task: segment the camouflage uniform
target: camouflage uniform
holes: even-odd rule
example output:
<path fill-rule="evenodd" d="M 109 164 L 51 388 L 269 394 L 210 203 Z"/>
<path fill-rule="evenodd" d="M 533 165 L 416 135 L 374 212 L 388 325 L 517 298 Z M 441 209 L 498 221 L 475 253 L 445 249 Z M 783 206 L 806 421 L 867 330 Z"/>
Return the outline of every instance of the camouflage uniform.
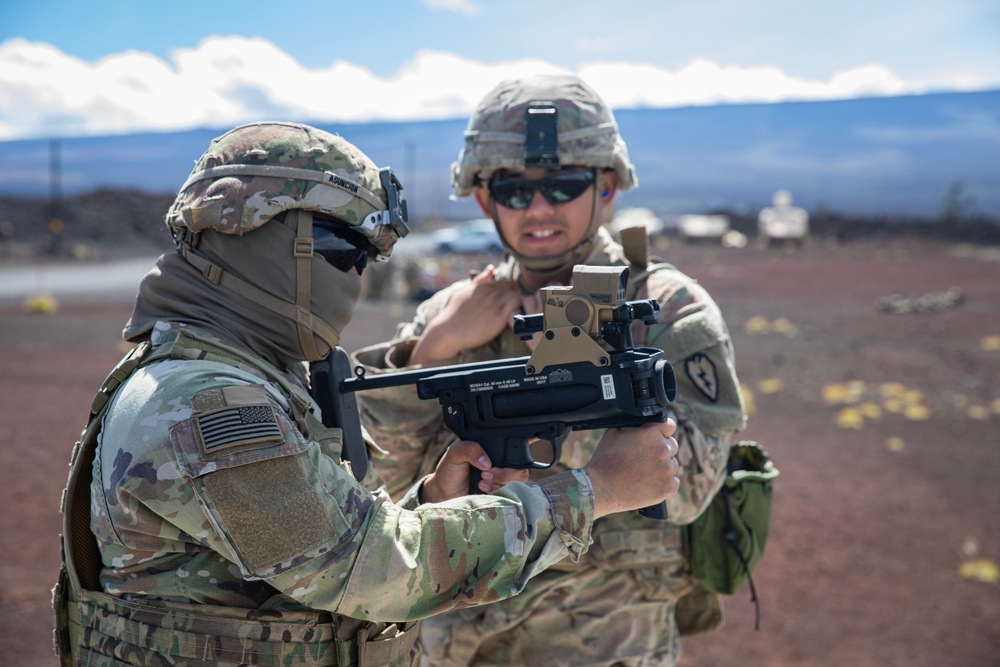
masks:
<path fill-rule="evenodd" d="M 694 520 L 705 508 L 723 481 L 730 436 L 744 426 L 744 412 L 729 335 L 716 303 L 695 281 L 667 264 L 643 277 L 639 266 L 631 270 L 630 298 L 655 298 L 661 305 L 661 321 L 649 327 L 637 322 L 633 331 L 636 344 L 662 348 L 677 373 L 678 397 L 670 411 L 678 426 L 681 490 L 667 500 L 670 522 L 663 524 L 639 517 L 637 513 L 611 515 L 595 522 L 591 550 L 579 561 L 564 561 L 530 581 L 521 596 L 485 607 L 445 614 L 425 622 L 424 635 L 429 665 L 675 665 L 680 649 L 674 615 L 675 602 L 695 586 L 685 561 L 680 526 Z M 389 455 L 374 460 L 391 494 L 397 497 L 415 480 L 430 472 L 454 436 L 444 428 L 438 404 L 420 400 L 411 386 L 365 391 L 361 397 L 362 420 Z M 446 303 L 459 282 L 420 305 L 414 321 L 401 325 L 393 341 L 359 350 L 354 357 L 372 373 L 404 367 L 417 338 Z M 566 439 L 560 463 L 545 471 L 532 471 L 532 482 L 587 463 L 602 432 L 574 432 Z M 485 346 L 461 353 L 459 363 L 529 355 L 531 350 L 509 329 Z M 621 247 L 602 229 L 597 233 L 594 249 L 582 264 L 603 266 L 628 264 Z M 498 269 L 501 278 L 516 274 L 516 262 L 510 259 Z"/>
<path fill-rule="evenodd" d="M 669 522 L 648 521 L 634 512 L 607 516 L 594 523 L 593 543 L 585 559 L 563 561 L 530 582 L 520 596 L 485 607 L 443 614 L 424 623 L 425 656 L 432 665 L 674 665 L 679 656 L 678 621 L 703 631 L 722 621 L 719 600 L 696 584 L 688 570 L 680 526 L 691 522 L 707 507 L 724 480 L 730 437 L 744 426 L 745 417 L 729 334 L 717 305 L 698 283 L 666 263 L 647 268 L 645 237 L 640 248 L 630 241 L 628 254 L 601 226 L 601 188 L 593 187 L 593 211 L 587 232 L 576 246 L 548 257 L 523 256 L 504 238 L 508 257 L 495 276 L 515 280 L 524 292 L 523 272 L 545 280 L 563 275 L 572 265 L 631 265 L 628 299 L 655 298 L 661 305 L 661 320 L 650 328 L 638 323 L 633 327 L 634 343 L 662 348 L 677 372 L 678 396 L 669 413 L 677 423 L 680 492 L 667 499 Z M 579 78 L 559 75 L 503 81 L 484 97 L 470 118 L 464 146 L 451 170 L 455 194 L 466 197 L 486 185 L 498 170 L 559 169 L 568 166 L 615 171 L 618 190 L 629 190 L 638 182 L 610 107 Z M 439 407 L 419 400 L 411 388 L 401 387 L 362 394 L 362 419 L 389 454 L 375 461 L 396 498 L 410 483 L 431 471 L 453 435 L 444 428 Z M 413 322 L 401 324 L 393 341 L 359 351 L 355 357 L 373 373 L 405 367 L 416 340 L 447 303 L 458 284 L 439 293 L 420 306 Z M 546 471 L 532 471 L 533 481 L 588 463 L 601 432 L 574 432 L 565 441 L 560 462 Z M 529 347 L 508 329 L 481 348 L 462 351 L 456 363 L 529 355 Z M 528 147 L 528 133 L 555 140 L 556 150 L 541 160 Z M 529 130 L 528 117 L 540 108 L 557 123 Z M 498 220 L 495 199 L 487 197 L 492 219 Z M 680 598 L 699 603 L 685 605 L 684 614 L 677 614 Z"/>
<path fill-rule="evenodd" d="M 374 197 L 350 223 L 388 219 L 393 197 L 389 183 L 357 152 L 334 192 L 308 194 L 317 170 L 297 165 L 305 145 L 309 156 L 354 153 L 347 142 L 304 126 L 267 124 L 245 127 L 216 141 L 195 172 L 225 166 L 211 173 L 214 189 L 189 178 L 169 216 L 181 253 L 162 256 L 143 282 L 125 337 L 141 343 L 108 378 L 92 409 L 92 420 L 76 449 L 64 503 L 64 568 L 54 594 L 57 645 L 64 666 L 178 665 L 413 665 L 420 658 L 414 621 L 436 613 L 496 601 L 519 593 L 532 576 L 568 555 L 577 560 L 589 546 L 594 499 L 587 474 L 576 470 L 535 485 L 513 484 L 494 495 L 420 506 L 418 486 L 396 504 L 380 489 L 373 466 L 360 482 L 341 458 L 342 431 L 323 427 L 307 389 L 304 361 L 324 345 L 335 346 L 360 287 L 360 279 L 304 254 L 311 215 L 361 204 L 339 195 L 344 184 L 367 182 Z M 273 162 L 299 170 L 263 183 Z M 297 222 L 270 221 L 281 206 L 297 212 Z M 87 543 L 95 540 L 93 559 L 88 576 Z M 287 308 L 276 301 L 305 304 L 306 311 Z M 374 247 L 388 255 L 392 239 Z M 373 225 L 366 231 L 374 238 L 384 231 Z"/>

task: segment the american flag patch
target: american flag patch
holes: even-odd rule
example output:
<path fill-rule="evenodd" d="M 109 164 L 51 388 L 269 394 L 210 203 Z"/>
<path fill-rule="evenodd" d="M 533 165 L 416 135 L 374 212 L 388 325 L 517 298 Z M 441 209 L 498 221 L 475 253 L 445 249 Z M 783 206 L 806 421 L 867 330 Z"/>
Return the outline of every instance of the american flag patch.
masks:
<path fill-rule="evenodd" d="M 267 442 L 280 442 L 283 438 L 273 408 L 269 405 L 253 405 L 221 409 L 198 415 L 196 419 L 204 450 L 208 452 L 239 445 L 246 445 Z"/>

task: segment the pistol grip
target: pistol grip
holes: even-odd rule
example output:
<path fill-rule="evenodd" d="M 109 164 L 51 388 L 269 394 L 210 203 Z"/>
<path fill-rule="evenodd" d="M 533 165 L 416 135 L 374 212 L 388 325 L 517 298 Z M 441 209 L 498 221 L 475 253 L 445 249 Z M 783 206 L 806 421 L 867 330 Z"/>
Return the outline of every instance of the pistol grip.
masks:
<path fill-rule="evenodd" d="M 659 505 L 649 506 L 639 510 L 639 514 L 644 517 L 653 520 L 665 521 L 668 517 L 668 514 L 665 500 L 658 504 Z"/>
<path fill-rule="evenodd" d="M 501 436 L 491 441 L 477 440 L 477 434 L 466 433 L 460 436 L 464 439 L 480 442 L 494 468 L 518 468 L 516 469 L 547 467 L 539 464 L 532 458 L 528 439 L 520 436 Z M 483 494 L 478 485 L 482 478 L 480 470 L 470 465 L 470 479 L 469 490 L 470 494 Z"/>
<path fill-rule="evenodd" d="M 470 465 L 470 470 L 469 495 L 484 494 L 478 487 L 479 482 L 482 480 L 481 471 L 477 468 Z"/>

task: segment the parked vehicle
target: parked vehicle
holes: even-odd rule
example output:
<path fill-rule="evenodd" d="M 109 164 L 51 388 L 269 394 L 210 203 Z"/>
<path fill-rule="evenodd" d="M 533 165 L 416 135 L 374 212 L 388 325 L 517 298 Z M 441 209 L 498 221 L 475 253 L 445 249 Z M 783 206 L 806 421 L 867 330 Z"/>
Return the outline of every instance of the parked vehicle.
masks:
<path fill-rule="evenodd" d="M 706 240 L 719 241 L 730 229 L 730 216 L 722 214 L 715 215 L 682 215 L 679 219 L 679 237 L 686 241 L 695 241 Z"/>
<path fill-rule="evenodd" d="M 809 216 L 806 210 L 792 205 L 792 194 L 787 190 L 782 189 L 774 193 L 772 201 L 774 206 L 761 209 L 758 218 L 758 234 L 765 244 L 790 241 L 801 244 L 808 237 L 809 225 Z"/>
<path fill-rule="evenodd" d="M 432 233 L 433 248 L 440 253 L 477 253 L 481 252 L 500 253 L 504 250 L 499 235 L 492 220 L 484 218 L 467 221 L 459 225 L 438 230 Z"/>
<path fill-rule="evenodd" d="M 616 213 L 611 221 L 607 223 L 607 227 L 615 239 L 620 239 L 620 233 L 622 228 L 640 225 L 646 227 L 648 236 L 653 237 L 664 234 L 667 230 L 667 222 L 648 208 L 635 207 L 622 209 Z"/>

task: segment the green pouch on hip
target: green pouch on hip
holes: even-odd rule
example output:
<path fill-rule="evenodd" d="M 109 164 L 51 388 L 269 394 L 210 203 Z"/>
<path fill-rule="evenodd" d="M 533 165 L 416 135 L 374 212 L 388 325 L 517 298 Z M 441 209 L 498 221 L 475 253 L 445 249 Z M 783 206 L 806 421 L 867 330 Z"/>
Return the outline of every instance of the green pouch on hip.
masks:
<path fill-rule="evenodd" d="M 685 529 L 685 545 L 693 576 L 708 590 L 722 594 L 732 594 L 750 579 L 750 575 L 763 556 L 768 533 L 772 506 L 773 481 L 779 474 L 765 450 L 757 442 L 741 441 L 731 445 L 725 482 L 705 512 Z"/>

